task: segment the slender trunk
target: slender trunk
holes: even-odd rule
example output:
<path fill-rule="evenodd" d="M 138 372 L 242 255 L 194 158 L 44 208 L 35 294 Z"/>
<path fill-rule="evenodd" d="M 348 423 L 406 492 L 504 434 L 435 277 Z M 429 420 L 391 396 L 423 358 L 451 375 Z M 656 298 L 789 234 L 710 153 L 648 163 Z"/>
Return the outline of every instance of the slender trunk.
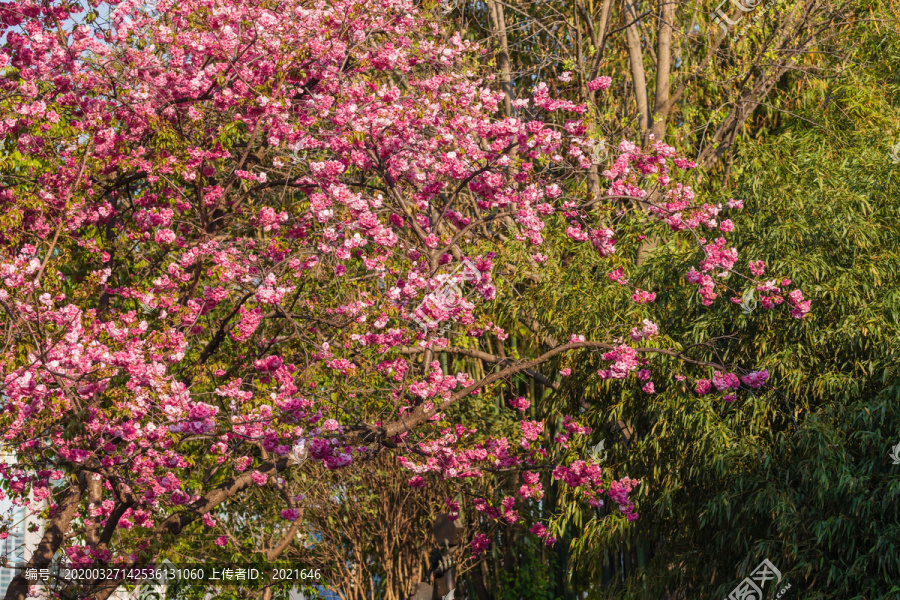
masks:
<path fill-rule="evenodd" d="M 595 29 L 592 22 L 591 15 L 586 12 L 582 4 L 582 10 L 585 14 L 585 18 L 591 40 L 596 52 L 592 60 L 590 71 L 585 78 L 586 82 L 596 79 L 599 75 L 600 66 L 605 52 L 605 48 L 612 10 L 615 0 L 605 0 L 601 9 L 599 20 Z M 597 197 L 602 193 L 600 185 L 600 168 L 598 164 L 594 164 L 589 168 L 588 177 L 588 185 L 593 199 Z M 595 105 L 597 91 L 588 91 L 588 99 L 591 106 Z"/>
<path fill-rule="evenodd" d="M 278 559 L 291 544 L 295 538 L 303 522 L 302 513 L 301 516 L 296 519 L 282 538 L 275 547 L 271 548 L 267 553 L 267 557 L 269 561 L 274 561 Z"/>
<path fill-rule="evenodd" d="M 478 600 L 492 600 L 492 596 L 488 591 L 484 579 L 484 562 L 482 562 L 470 571 L 471 575 L 470 575 Z"/>
<path fill-rule="evenodd" d="M 574 16 L 577 66 L 580 79 L 580 85 L 579 89 L 582 102 L 590 105 L 593 100 L 593 95 L 587 88 L 588 79 L 587 78 L 581 22 L 584 11 L 579 1 L 579 7 L 583 10 L 576 10 Z M 599 197 L 601 192 L 600 187 L 598 164 L 594 164 L 588 169 L 587 176 L 587 185 L 591 200 Z M 588 15 L 584 18 L 585 24 L 589 31 L 593 45 L 596 38 Z"/>
<path fill-rule="evenodd" d="M 630 23 L 626 29 L 626 40 L 638 114 L 637 121 L 645 144 L 649 134 L 650 118 L 647 82 L 643 62 L 643 57 L 639 27 L 637 19 L 640 13 L 636 0 L 625 0 L 625 20 Z"/>
<path fill-rule="evenodd" d="M 669 103 L 671 78 L 672 41 L 675 12 L 675 0 L 660 0 L 660 18 L 658 38 L 657 61 L 657 76 L 655 90 L 655 100 L 651 130 L 656 140 L 662 141 L 665 135 L 667 120 L 670 108 Z"/>
<path fill-rule="evenodd" d="M 506 572 L 511 574 L 515 572 L 516 564 L 515 558 L 513 553 L 517 539 L 516 530 L 514 526 L 512 526 L 507 529 L 506 540 L 503 559 L 503 567 Z"/>
<path fill-rule="evenodd" d="M 588 14 L 585 18 L 589 21 L 589 34 L 591 35 L 592 43 L 596 49 L 596 53 L 592 61 L 590 72 L 588 76 L 588 80 L 593 80 L 598 76 L 601 62 L 605 53 L 605 48 L 612 10 L 615 0 L 606 0 L 601 9 L 601 13 L 595 29 Z"/>
<path fill-rule="evenodd" d="M 497 0 L 487 0 L 488 7 L 492 23 L 494 34 L 497 38 L 500 49 L 498 56 L 498 64 L 500 71 L 501 86 L 506 95 L 504 102 L 505 117 L 509 117 L 513 114 L 512 109 L 513 91 L 511 70 L 504 13 L 502 4 Z"/>
<path fill-rule="evenodd" d="M 643 131 L 643 145 L 650 143 L 651 137 L 658 141 L 664 141 L 668 117 L 673 105 L 670 102 L 672 39 L 675 14 L 675 0 L 659 0 L 659 15 L 658 40 L 656 60 L 657 71 L 656 75 L 655 94 L 653 113 L 648 116 L 647 124 L 648 128 Z M 639 246 L 635 262 L 639 266 L 646 258 L 659 244 L 659 239 L 655 236 L 651 235 Z M 652 201 L 656 200 L 656 194 L 652 194 L 648 199 Z"/>

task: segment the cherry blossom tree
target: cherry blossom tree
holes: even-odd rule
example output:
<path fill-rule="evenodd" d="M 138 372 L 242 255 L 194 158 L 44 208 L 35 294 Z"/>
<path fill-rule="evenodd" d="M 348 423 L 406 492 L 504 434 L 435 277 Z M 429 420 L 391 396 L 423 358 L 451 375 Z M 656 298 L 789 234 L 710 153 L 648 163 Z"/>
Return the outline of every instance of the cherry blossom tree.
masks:
<path fill-rule="evenodd" d="M 164 542 L 200 520 L 215 533 L 217 507 L 254 486 L 271 486 L 286 519 L 298 519 L 303 497 L 279 492 L 279 474 L 308 459 L 331 471 L 388 451 L 410 472 L 409 486 L 420 487 L 436 476 L 465 487 L 504 471 L 522 479 L 518 497 L 476 498 L 474 507 L 499 522 L 519 523 L 518 506 L 541 499 L 540 471 L 582 491 L 585 503 L 613 501 L 630 521 L 638 518 L 628 494 L 639 481 L 610 479 L 595 462 L 568 451 L 572 438 L 591 432 L 569 416 L 555 440 L 545 440 L 545 423 L 522 418 L 519 438 L 493 437 L 454 417 L 454 406 L 470 397 L 488 398 L 513 373 L 541 379 L 540 365 L 567 352 L 599 351 L 609 366 L 597 374 L 653 392 L 654 356 L 674 357 L 697 372 L 696 390 L 735 400 L 739 388 L 765 385 L 766 371 L 735 371 L 655 343 L 659 328 L 639 312 L 635 323 L 611 324 L 608 336 L 591 340 L 578 332 L 538 357 L 492 359 L 498 369 L 479 378 L 442 369 L 439 353 L 489 357 L 480 341 L 507 334 L 486 318 L 484 308 L 509 291 L 505 272 L 541 272 L 543 234 L 550 229 L 595 249 L 598 266 L 616 254 L 617 222 L 644 218 L 648 228 L 695 242 L 701 259 L 685 277 L 708 304 L 725 294 L 736 304 L 758 300 L 766 309 L 785 304 L 796 319 L 809 312 L 809 302 L 784 279 L 764 279 L 765 265 L 754 260 L 745 275 L 726 236 L 733 227 L 726 214 L 742 204 L 706 205 L 678 177 L 696 166 L 659 141 L 643 149 L 625 140 L 611 153 L 602 196 L 587 194 L 584 180 L 598 142 L 586 137 L 586 106 L 551 98 L 544 83 L 511 104 L 519 117 L 502 117 L 503 94 L 481 79 L 479 47 L 442 32 L 412 0 L 348 0 L 92 2 L 86 14 L 74 3 L 25 0 L 0 6 L 2 26 L 0 128 L 2 144 L 0 304 L 5 342 L 0 358 L 3 401 L 0 430 L 19 463 L 0 467 L 5 495 L 45 517 L 46 531 L 28 566 L 42 568 L 59 556 L 76 565 L 135 565 L 158 556 Z M 655 301 L 655 293 L 634 287 L 620 268 L 608 277 L 639 308 Z M 119 581 L 82 582 L 81 597 L 108 598 Z M 25 598 L 27 582 L 19 575 L 5 597 Z M 543 523 L 525 523 L 532 533 L 554 543 Z M 609 88 L 609 75 L 589 83 L 592 91 Z M 487 538 L 476 534 L 471 552 L 483 551 Z"/>

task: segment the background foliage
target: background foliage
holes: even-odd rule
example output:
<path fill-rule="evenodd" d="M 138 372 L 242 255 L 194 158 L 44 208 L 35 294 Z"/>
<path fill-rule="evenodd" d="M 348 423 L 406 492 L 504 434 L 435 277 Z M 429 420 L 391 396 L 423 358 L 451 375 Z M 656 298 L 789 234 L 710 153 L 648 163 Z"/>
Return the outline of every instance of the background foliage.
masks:
<path fill-rule="evenodd" d="M 614 416 L 632 425 L 629 446 L 614 453 L 616 464 L 643 480 L 638 502 L 643 518 L 626 533 L 588 524 L 573 541 L 572 590 L 604 598 L 663 598 L 724 597 L 766 557 L 793 583 L 790 594 L 800 598 L 889 598 L 898 593 L 898 469 L 887 456 L 898 440 L 900 330 L 898 165 L 891 162 L 891 148 L 897 141 L 897 35 L 880 24 L 872 24 L 840 80 L 817 85 L 800 80 L 755 117 L 734 158 L 735 187 L 705 190 L 711 201 L 745 198 L 745 214 L 736 220 L 738 247 L 809 287 L 816 309 L 804 322 L 790 323 L 778 316 L 756 312 L 748 316 L 724 304 L 708 310 L 695 302 L 695 311 L 666 312 L 668 295 L 687 293 L 676 283 L 686 269 L 685 254 L 675 247 L 658 248 L 644 265 L 647 273 L 670 273 L 672 278 L 658 282 L 660 318 L 665 330 L 696 341 L 731 335 L 705 350 L 727 361 L 770 369 L 771 391 L 732 405 L 700 399 L 674 379 L 657 386 L 658 395 L 638 398 L 587 382 L 598 363 L 589 360 L 577 367 L 584 379 L 569 380 L 560 400 L 570 406 L 587 400 L 594 424 Z M 634 546 L 654 551 L 650 562 L 604 590 L 595 585 L 609 565 L 609 549 L 618 545 L 626 556 Z M 602 298 L 602 289 L 573 291 L 566 302 L 547 289 L 542 297 L 547 305 L 576 306 L 574 298 Z M 565 327 L 589 329 L 594 318 L 589 311 L 560 312 Z"/>

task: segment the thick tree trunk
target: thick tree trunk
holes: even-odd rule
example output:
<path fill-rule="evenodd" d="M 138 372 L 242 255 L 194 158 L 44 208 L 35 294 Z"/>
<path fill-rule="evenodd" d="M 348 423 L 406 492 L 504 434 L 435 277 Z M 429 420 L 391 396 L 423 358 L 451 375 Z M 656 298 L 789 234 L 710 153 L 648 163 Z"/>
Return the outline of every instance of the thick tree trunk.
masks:
<path fill-rule="evenodd" d="M 64 492 L 59 500 L 55 515 L 48 522 L 43 536 L 32 556 L 26 565 L 24 569 L 46 569 L 50 567 L 52 559 L 63 543 L 65 534 L 78 508 L 87 483 L 88 474 L 81 471 L 78 483 L 70 483 L 70 487 Z M 29 583 L 23 570 L 14 577 L 5 595 L 5 600 L 25 600 L 28 593 Z"/>

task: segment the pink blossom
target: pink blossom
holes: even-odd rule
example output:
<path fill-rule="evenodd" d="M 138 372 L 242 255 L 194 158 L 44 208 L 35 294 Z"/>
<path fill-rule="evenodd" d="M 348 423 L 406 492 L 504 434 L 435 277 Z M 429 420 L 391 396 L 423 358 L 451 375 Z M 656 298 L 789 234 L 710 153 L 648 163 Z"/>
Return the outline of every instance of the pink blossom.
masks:
<path fill-rule="evenodd" d="M 801 319 L 805 317 L 807 313 L 809 313 L 811 306 L 811 302 L 803 299 L 803 293 L 799 290 L 794 290 L 787 295 L 788 299 L 792 306 L 791 312 L 791 316 L 796 319 Z"/>
<path fill-rule="evenodd" d="M 484 551 L 490 545 L 491 541 L 487 536 L 481 533 L 477 533 L 474 537 L 472 543 L 471 542 L 472 554 L 476 556 Z"/>
<path fill-rule="evenodd" d="M 698 395 L 704 395 L 708 393 L 711 389 L 711 381 L 706 379 L 700 379 L 696 381 L 696 385 L 695 390 Z"/>
<path fill-rule="evenodd" d="M 623 269 L 619 268 L 607 274 L 608 278 L 612 281 L 622 284 L 626 283 L 628 281 L 624 278 L 624 274 Z"/>
<path fill-rule="evenodd" d="M 642 327 L 634 327 L 631 331 L 631 338 L 635 341 L 641 341 L 645 339 L 650 339 L 658 334 L 658 326 L 651 321 L 644 318 Z"/>
<path fill-rule="evenodd" d="M 638 304 L 644 304 L 653 302 L 656 298 L 656 294 L 652 292 L 638 290 L 635 294 L 632 295 L 632 301 Z"/>
<path fill-rule="evenodd" d="M 587 83 L 588 89 L 592 91 L 595 91 L 599 89 L 605 90 L 609 88 L 612 82 L 612 78 L 608 76 L 602 76 Z"/>
<path fill-rule="evenodd" d="M 755 261 L 750 261 L 748 265 L 753 275 L 758 277 L 763 275 L 765 270 L 765 263 L 760 260 Z"/>
<path fill-rule="evenodd" d="M 622 345 L 613 350 L 600 355 L 604 361 L 611 361 L 610 369 L 606 372 L 598 372 L 598 376 L 604 378 L 625 379 L 629 373 L 637 369 L 638 365 L 637 352 L 629 346 Z"/>
<path fill-rule="evenodd" d="M 539 439 L 544 427 L 544 423 L 537 421 L 521 421 L 520 426 L 524 440 L 535 441 Z"/>
<path fill-rule="evenodd" d="M 740 384 L 738 377 L 732 373 L 722 373 L 718 371 L 715 371 L 712 381 L 713 385 L 720 391 L 728 389 L 738 389 Z"/>
<path fill-rule="evenodd" d="M 519 398 L 510 399 L 509 402 L 510 406 L 518 410 L 522 410 L 523 411 L 528 409 L 530 405 L 530 401 L 523 397 L 517 397 Z"/>
<path fill-rule="evenodd" d="M 758 388 L 764 386 L 769 377 L 769 373 L 767 369 L 760 371 L 754 371 L 742 377 L 741 381 L 745 384 L 753 388 Z"/>
<path fill-rule="evenodd" d="M 175 233 L 170 229 L 162 229 L 157 231 L 155 235 L 155 239 L 156 243 L 161 244 L 169 244 L 175 241 L 176 237 Z"/>
<path fill-rule="evenodd" d="M 325 458 L 324 461 L 325 467 L 331 470 L 339 469 L 350 465 L 354 461 L 352 456 L 349 452 L 345 452 L 332 455 Z"/>

